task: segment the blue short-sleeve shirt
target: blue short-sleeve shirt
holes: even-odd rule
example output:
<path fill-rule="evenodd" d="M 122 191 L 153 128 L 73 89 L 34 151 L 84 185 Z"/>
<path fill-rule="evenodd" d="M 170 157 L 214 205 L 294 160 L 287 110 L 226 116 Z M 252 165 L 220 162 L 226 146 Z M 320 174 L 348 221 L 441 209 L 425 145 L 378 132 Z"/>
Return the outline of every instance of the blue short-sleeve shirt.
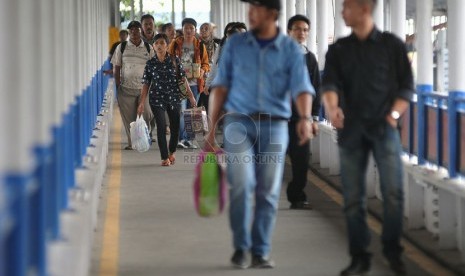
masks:
<path fill-rule="evenodd" d="M 315 95 L 314 89 L 311 84 L 303 55 L 299 46 L 294 40 L 280 33 L 273 41 L 262 47 L 251 32 L 233 35 L 226 44 L 218 68 L 218 73 L 213 82 L 212 86 L 224 86 L 229 92 L 224 107 L 227 112 L 236 112 L 245 114 L 266 113 L 288 119 L 291 115 L 291 97 L 294 101 L 300 93 L 309 93 Z"/>

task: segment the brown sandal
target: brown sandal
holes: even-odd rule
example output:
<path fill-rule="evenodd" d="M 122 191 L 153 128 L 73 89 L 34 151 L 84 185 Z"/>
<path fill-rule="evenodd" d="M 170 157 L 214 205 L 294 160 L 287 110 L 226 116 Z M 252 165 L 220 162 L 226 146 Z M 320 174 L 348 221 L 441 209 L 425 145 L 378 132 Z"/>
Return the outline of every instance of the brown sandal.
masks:
<path fill-rule="evenodd" d="M 174 153 L 173 153 L 169 155 L 168 159 L 172 165 L 176 163 L 175 162 L 176 158 Z"/>
<path fill-rule="evenodd" d="M 162 160 L 161 165 L 162 166 L 170 166 L 171 164 L 170 160 L 168 159 L 164 159 L 166 160 Z"/>

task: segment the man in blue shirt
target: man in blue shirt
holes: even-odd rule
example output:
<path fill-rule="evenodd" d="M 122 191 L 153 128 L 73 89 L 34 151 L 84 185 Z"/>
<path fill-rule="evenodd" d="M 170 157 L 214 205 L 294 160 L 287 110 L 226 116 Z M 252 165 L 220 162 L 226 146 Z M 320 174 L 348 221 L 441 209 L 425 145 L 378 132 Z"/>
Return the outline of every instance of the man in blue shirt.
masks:
<path fill-rule="evenodd" d="M 207 136 L 205 150 L 210 151 L 214 149 L 216 128 L 222 109 L 226 111 L 224 118 L 224 144 L 226 152 L 227 178 L 230 185 L 230 224 L 233 234 L 234 253 L 231 260 L 233 266 L 240 268 L 248 267 L 246 254 L 249 250 L 252 255 L 251 266 L 255 268 L 273 268 L 274 264 L 269 257 L 271 246 L 271 235 L 274 227 L 284 166 L 284 158 L 289 139 L 288 134 L 288 120 L 291 116 L 291 100 L 295 101 L 299 117 L 296 129 L 301 144 L 307 143 L 315 131 L 312 127 L 311 115 L 312 97 L 315 93 L 309 79 L 303 55 L 297 43 L 279 32 L 276 23 L 281 5 L 280 0 L 264 0 L 260 1 L 242 0 L 250 3 L 249 14 L 250 32 L 233 35 L 225 45 L 219 65 L 217 75 L 212 84 L 213 89 L 210 99 L 210 114 L 212 122 L 212 130 Z"/>

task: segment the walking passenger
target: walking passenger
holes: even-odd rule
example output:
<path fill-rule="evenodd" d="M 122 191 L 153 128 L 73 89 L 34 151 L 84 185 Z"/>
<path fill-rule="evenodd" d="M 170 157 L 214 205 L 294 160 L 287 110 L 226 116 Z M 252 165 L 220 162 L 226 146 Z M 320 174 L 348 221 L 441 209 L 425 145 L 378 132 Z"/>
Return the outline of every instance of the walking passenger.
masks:
<path fill-rule="evenodd" d="M 146 62 L 154 56 L 154 52 L 152 47 L 141 39 L 141 23 L 137 21 L 131 21 L 128 26 L 129 34 L 129 41 L 120 43 L 116 49 L 111 62 L 114 66 L 114 75 L 117 88 L 117 98 L 123 122 L 126 132 L 128 140 L 128 146 L 124 148 L 131 151 L 132 145 L 130 135 L 130 123 L 136 120 L 137 110 L 139 104 L 142 85 L 142 78 Z M 149 123 L 153 116 L 149 108 L 145 108 L 144 117 L 148 126 L 150 127 Z M 145 104 L 149 107 L 147 100 Z"/>
<path fill-rule="evenodd" d="M 185 18 L 182 22 L 183 32 L 183 36 L 176 38 L 170 45 L 168 51 L 171 55 L 175 55 L 180 57 L 189 82 L 189 85 L 197 101 L 199 97 L 199 93 L 204 93 L 204 84 L 205 86 L 204 74 L 209 71 L 209 63 L 206 48 L 195 36 L 196 32 L 197 22 L 191 18 Z M 197 148 L 192 141 L 195 137 L 190 137 L 184 128 L 184 120 L 181 116 L 180 133 L 180 140 L 178 144 L 178 148 Z M 183 99 L 181 106 L 181 111 L 191 107 L 190 103 Z"/>
<path fill-rule="evenodd" d="M 146 98 L 149 93 L 149 101 L 152 112 L 154 113 L 157 126 L 157 139 L 163 166 L 168 166 L 175 163 L 175 153 L 179 134 L 180 112 L 180 92 L 178 86 L 178 74 L 186 82 L 185 74 L 179 58 L 174 56 L 170 56 L 167 52 L 168 46 L 168 38 L 166 34 L 157 34 L 154 39 L 155 40 L 154 47 L 156 54 L 152 59 L 148 61 L 144 72 L 141 99 L 138 109 L 138 114 L 143 114 L 145 107 Z M 165 112 L 167 112 L 171 128 L 171 134 L 169 144 L 167 146 L 165 131 Z M 196 103 L 191 90 L 190 92 L 190 102 L 194 107 Z"/>
<path fill-rule="evenodd" d="M 227 167 L 227 178 L 230 185 L 230 205 L 229 216 L 233 237 L 234 253 L 231 258 L 232 266 L 240 268 L 248 267 L 247 254 L 250 250 L 252 256 L 251 266 L 255 268 L 273 268 L 275 263 L 269 257 L 271 249 L 271 238 L 274 227 L 284 167 L 284 159 L 288 141 L 288 120 L 291 115 L 291 99 L 295 101 L 299 116 L 297 130 L 301 145 L 306 143 L 312 135 L 311 112 L 312 95 L 314 91 L 305 68 L 305 62 L 299 46 L 291 39 L 279 32 L 276 24 L 281 6 L 280 0 L 264 0 L 258 1 L 242 0 L 251 4 L 248 12 L 251 31 L 241 34 L 233 35 L 225 45 L 219 65 L 218 73 L 213 83 L 210 104 L 210 113 L 213 128 L 207 135 L 205 150 L 212 151 L 215 146 L 215 133 L 220 114 L 224 108 L 226 112 L 224 119 L 225 146 Z"/>
<path fill-rule="evenodd" d="M 213 29 L 210 23 L 203 23 L 200 28 L 200 38 L 201 40 L 205 46 L 207 51 L 210 68 L 210 71 L 213 64 L 213 56 L 218 46 L 218 45 L 214 40 L 213 33 Z M 199 106 L 204 106 L 208 112 L 209 93 L 208 89 L 204 89 L 204 92 L 199 95 Z M 204 75 L 205 83 L 209 75 L 209 71 Z"/>
<path fill-rule="evenodd" d="M 296 127 L 299 119 L 299 115 L 295 105 L 293 102 L 292 107 L 292 115 L 289 124 L 289 144 L 288 153 L 291 161 L 292 169 L 292 179 L 289 183 L 287 189 L 287 199 L 291 204 L 290 209 L 310 209 L 312 208 L 307 199 L 307 195 L 304 191 L 307 181 L 308 165 L 310 157 L 310 147 L 309 143 L 299 145 L 299 139 L 296 133 Z M 310 20 L 306 17 L 302 15 L 295 15 L 289 19 L 287 29 L 290 36 L 300 44 L 303 55 L 304 53 L 308 73 L 312 84 L 316 91 L 316 96 L 313 102 L 312 111 L 312 115 L 314 120 L 313 127 L 316 133 L 318 126 L 316 121 L 320 108 L 320 100 L 318 91 L 320 86 L 320 75 L 317 61 L 314 54 L 308 50 L 305 44 L 310 31 Z"/>
<path fill-rule="evenodd" d="M 151 45 L 155 42 L 155 33 L 156 35 L 155 28 L 155 23 L 154 18 L 151 14 L 146 14 L 141 17 L 142 31 L 142 39 Z"/>
<path fill-rule="evenodd" d="M 167 23 L 163 25 L 162 29 L 162 33 L 165 33 L 167 36 L 170 44 L 174 39 L 175 39 L 176 35 L 175 29 L 173 24 L 171 23 Z"/>
<path fill-rule="evenodd" d="M 407 272 L 401 257 L 402 252 L 401 239 L 403 220 L 403 168 L 402 168 L 400 139 L 397 127 L 399 118 L 407 108 L 414 92 L 412 72 L 404 43 L 397 37 L 389 33 L 379 31 L 374 24 L 372 14 L 376 4 L 376 0 L 344 0 L 342 15 L 346 25 L 352 28 L 352 34 L 339 40 L 328 48 L 322 83 L 322 97 L 326 111 L 333 126 L 337 128 L 344 202 L 344 211 L 347 224 L 349 243 L 349 252 L 352 259 L 350 265 L 340 275 L 360 275 L 370 271 L 371 255 L 368 251 L 370 235 L 366 220 L 366 197 L 365 176 L 370 152 L 373 153 L 379 172 L 384 211 L 383 228 L 382 235 L 383 253 L 395 274 L 402 275 Z"/>
<path fill-rule="evenodd" d="M 149 14 L 146 14 L 141 17 L 142 31 L 142 40 L 152 46 L 155 41 L 154 36 L 155 38 L 155 21 L 153 16 Z M 150 135 L 152 142 L 155 142 L 155 139 L 153 139 L 153 132 L 155 128 L 155 118 L 153 118 L 150 122 Z"/>
<path fill-rule="evenodd" d="M 110 62 L 116 49 L 119 44 L 125 41 L 127 41 L 129 34 L 127 30 L 120 30 L 119 35 L 119 41 L 118 41 L 114 43 L 113 44 L 109 52 L 109 56 L 108 59 Z M 108 74 L 113 75 L 113 67 L 111 66 L 111 68 L 107 70 L 104 71 L 105 74 Z M 109 64 L 111 65 L 111 63 Z"/>

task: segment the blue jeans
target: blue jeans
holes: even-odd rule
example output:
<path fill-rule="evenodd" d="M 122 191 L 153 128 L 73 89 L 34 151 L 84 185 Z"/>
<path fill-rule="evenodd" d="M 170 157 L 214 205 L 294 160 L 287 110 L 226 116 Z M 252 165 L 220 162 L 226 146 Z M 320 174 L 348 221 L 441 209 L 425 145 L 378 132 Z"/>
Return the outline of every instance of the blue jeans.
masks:
<path fill-rule="evenodd" d="M 284 167 L 285 154 L 288 143 L 288 121 L 254 121 L 245 116 L 234 116 L 226 115 L 224 123 L 224 143 L 226 152 L 227 172 L 227 177 L 230 187 L 230 226 L 233 233 L 233 243 L 235 250 L 250 250 L 253 254 L 266 257 L 271 249 L 271 237 L 275 222 Z M 252 207 L 255 202 L 255 208 Z"/>
<path fill-rule="evenodd" d="M 366 183 L 365 178 L 368 160 L 370 151 L 372 151 L 378 167 L 384 207 L 382 239 L 384 255 L 389 258 L 400 256 L 402 249 L 400 242 L 402 232 L 403 212 L 403 169 L 400 156 L 401 152 L 400 139 L 398 130 L 386 124 L 385 130 L 382 135 L 377 138 L 370 137 L 366 135 L 362 135 L 362 142 L 358 146 L 349 148 L 339 147 L 341 167 L 341 176 L 344 198 L 344 211 L 347 223 L 349 243 L 349 251 L 352 256 L 365 256 L 370 253 L 366 252 L 370 242 L 370 234 L 366 220 Z"/>
<path fill-rule="evenodd" d="M 179 137 L 179 141 L 186 140 L 190 141 L 194 139 L 196 137 L 190 137 L 186 131 L 185 130 L 184 120 L 183 111 L 192 107 L 189 100 L 185 99 L 181 101 L 181 109 L 180 126 L 180 130 L 179 128 L 180 133 Z M 197 84 L 193 86 L 189 86 L 192 91 L 196 100 L 197 102 L 199 97 L 199 92 Z"/>

